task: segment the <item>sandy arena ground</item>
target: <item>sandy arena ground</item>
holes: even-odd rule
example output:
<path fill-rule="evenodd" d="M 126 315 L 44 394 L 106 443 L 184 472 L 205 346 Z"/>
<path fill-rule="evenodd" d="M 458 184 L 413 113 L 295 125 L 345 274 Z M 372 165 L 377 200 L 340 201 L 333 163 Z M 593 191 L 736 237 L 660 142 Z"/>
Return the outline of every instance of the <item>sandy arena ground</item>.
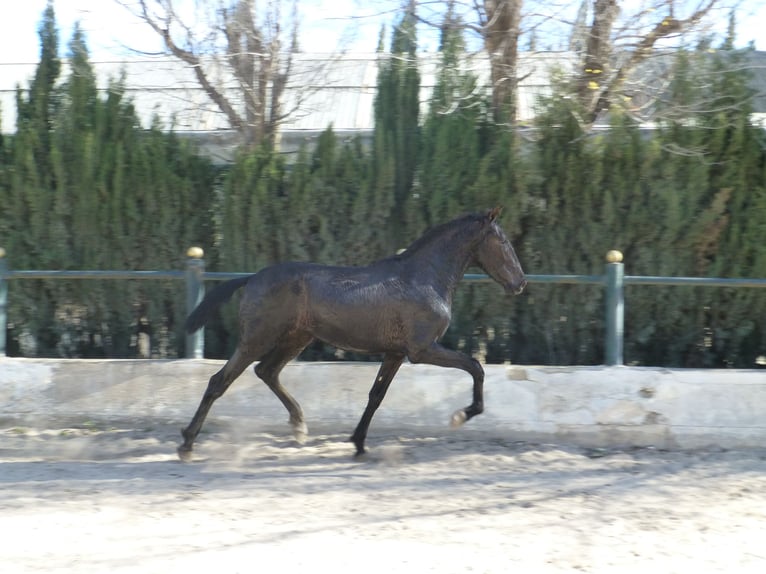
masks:
<path fill-rule="evenodd" d="M 433 434 L 415 428 L 394 432 L 371 428 L 367 461 L 355 462 L 345 434 L 318 433 L 299 447 L 285 434 L 263 432 L 218 421 L 199 437 L 195 462 L 185 464 L 177 461 L 178 426 L 144 422 L 68 427 L 62 424 L 2 425 L 0 432 L 0 571 L 5 574 L 38 573 L 293 573 L 481 573 L 624 572 L 697 574 L 707 572 L 766 573 L 766 451 L 728 452 L 661 452 L 651 449 L 612 451 L 529 444 L 484 437 L 461 430 Z"/>

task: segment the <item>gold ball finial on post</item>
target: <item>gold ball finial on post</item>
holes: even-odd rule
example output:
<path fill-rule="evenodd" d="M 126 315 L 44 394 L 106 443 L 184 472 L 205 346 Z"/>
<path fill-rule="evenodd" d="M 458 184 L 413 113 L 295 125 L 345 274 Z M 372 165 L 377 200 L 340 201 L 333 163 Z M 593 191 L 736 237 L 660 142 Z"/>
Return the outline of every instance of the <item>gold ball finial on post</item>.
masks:
<path fill-rule="evenodd" d="M 188 248 L 187 253 L 187 257 L 195 259 L 202 259 L 204 256 L 204 250 L 197 246 L 193 246 Z"/>
<path fill-rule="evenodd" d="M 618 250 L 611 250 L 606 253 L 606 261 L 609 263 L 621 263 L 623 260 L 623 253 Z"/>
<path fill-rule="evenodd" d="M 606 253 L 606 261 L 604 278 L 606 311 L 605 334 L 605 365 L 610 366 L 624 365 L 623 352 L 624 322 L 624 275 L 623 254 L 617 250 L 611 250 Z"/>
<path fill-rule="evenodd" d="M 198 246 L 192 246 L 187 249 L 187 255 L 185 276 L 186 280 L 186 302 L 187 314 L 190 314 L 203 300 L 205 293 L 204 284 L 205 266 L 204 253 L 203 249 Z M 203 330 L 200 329 L 193 333 L 187 333 L 185 344 L 187 358 L 204 358 L 204 337 Z"/>

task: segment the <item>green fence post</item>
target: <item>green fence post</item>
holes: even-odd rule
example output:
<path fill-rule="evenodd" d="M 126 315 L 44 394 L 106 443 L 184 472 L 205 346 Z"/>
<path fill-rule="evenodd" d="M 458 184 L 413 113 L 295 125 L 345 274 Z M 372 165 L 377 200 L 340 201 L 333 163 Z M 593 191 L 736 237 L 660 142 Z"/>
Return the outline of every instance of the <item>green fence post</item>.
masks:
<path fill-rule="evenodd" d="M 186 286 L 187 296 L 187 316 L 202 300 L 205 293 L 203 277 L 205 267 L 204 260 L 204 251 L 199 247 L 190 247 L 187 251 Z M 193 333 L 186 335 L 186 358 L 204 358 L 204 327 Z"/>
<path fill-rule="evenodd" d="M 610 366 L 623 365 L 624 304 L 624 275 L 623 254 L 616 250 L 611 250 L 606 255 L 606 329 L 605 352 L 605 365 Z"/>
<path fill-rule="evenodd" d="M 7 266 L 5 256 L 6 253 L 4 248 L 0 247 L 0 358 L 6 356 L 6 342 L 7 320 L 7 281 L 5 277 Z"/>

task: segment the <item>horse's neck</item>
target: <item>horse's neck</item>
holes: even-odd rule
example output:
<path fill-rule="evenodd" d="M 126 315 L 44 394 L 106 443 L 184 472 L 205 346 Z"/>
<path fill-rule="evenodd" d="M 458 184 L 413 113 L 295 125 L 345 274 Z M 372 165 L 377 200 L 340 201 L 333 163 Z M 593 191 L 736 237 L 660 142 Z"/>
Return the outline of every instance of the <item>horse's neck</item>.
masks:
<path fill-rule="evenodd" d="M 461 279 L 473 258 L 470 247 L 458 232 L 440 237 L 436 237 L 425 245 L 419 246 L 417 250 L 409 255 L 407 262 L 411 276 L 423 278 L 424 282 L 432 282 L 434 286 L 441 295 L 450 299 L 458 283 Z"/>

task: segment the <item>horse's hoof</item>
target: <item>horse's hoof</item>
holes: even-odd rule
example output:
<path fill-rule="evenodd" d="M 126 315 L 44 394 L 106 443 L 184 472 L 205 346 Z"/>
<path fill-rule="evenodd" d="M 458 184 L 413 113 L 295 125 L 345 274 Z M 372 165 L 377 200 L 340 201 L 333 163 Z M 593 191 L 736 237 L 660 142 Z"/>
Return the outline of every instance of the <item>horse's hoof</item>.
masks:
<path fill-rule="evenodd" d="M 191 448 L 185 448 L 182 446 L 177 448 L 177 452 L 179 459 L 183 462 L 191 462 L 193 457 L 192 450 Z"/>
<path fill-rule="evenodd" d="M 461 426 L 467 421 L 467 416 L 465 410 L 458 410 L 453 414 L 451 418 L 450 425 L 453 429 Z"/>
<path fill-rule="evenodd" d="M 294 439 L 297 443 L 301 445 L 305 443 L 307 439 L 308 435 L 308 429 L 306 423 L 300 423 L 298 424 L 293 424 L 293 435 Z"/>
<path fill-rule="evenodd" d="M 298 445 L 303 445 L 307 442 L 308 434 L 303 432 L 295 431 L 294 430 L 293 437 L 295 441 Z"/>

